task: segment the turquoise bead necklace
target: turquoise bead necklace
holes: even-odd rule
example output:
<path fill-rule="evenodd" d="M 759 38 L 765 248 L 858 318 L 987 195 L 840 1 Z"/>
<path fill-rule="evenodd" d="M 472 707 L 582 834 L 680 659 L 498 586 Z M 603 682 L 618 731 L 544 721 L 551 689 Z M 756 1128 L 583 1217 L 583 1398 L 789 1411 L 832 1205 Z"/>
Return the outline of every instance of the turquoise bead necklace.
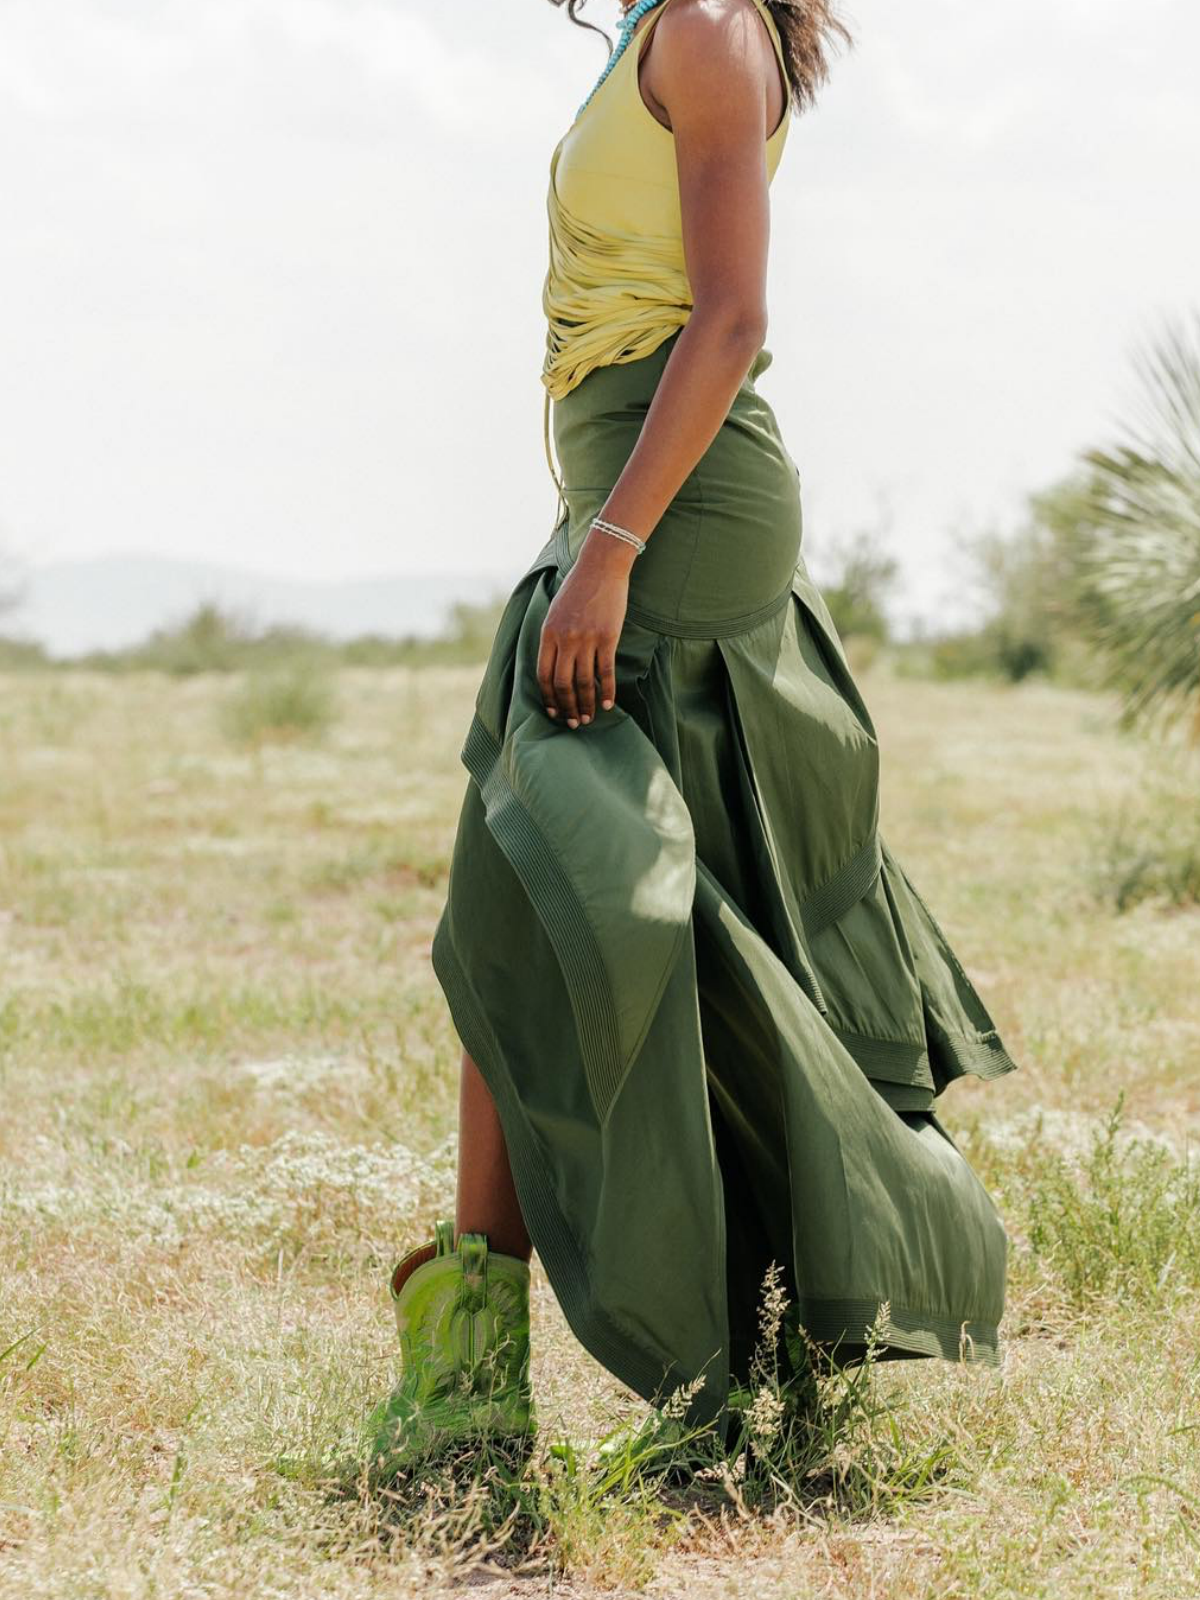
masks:
<path fill-rule="evenodd" d="M 594 87 L 577 112 L 578 118 L 612 71 L 628 46 L 634 30 L 640 19 L 662 2 L 662 0 L 635 0 L 635 4 L 626 12 L 618 25 L 620 38 Z"/>

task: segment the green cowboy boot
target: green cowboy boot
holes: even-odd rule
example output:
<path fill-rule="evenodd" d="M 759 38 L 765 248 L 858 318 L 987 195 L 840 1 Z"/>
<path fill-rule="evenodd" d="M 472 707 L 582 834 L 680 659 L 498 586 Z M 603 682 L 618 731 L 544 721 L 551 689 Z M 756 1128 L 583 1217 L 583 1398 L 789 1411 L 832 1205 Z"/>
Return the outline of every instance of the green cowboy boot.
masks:
<path fill-rule="evenodd" d="M 401 1381 L 374 1410 L 364 1423 L 363 1438 L 372 1477 L 394 1477 L 447 1448 L 474 1438 L 530 1442 L 537 1425 L 529 1373 L 529 1263 L 488 1249 L 486 1234 L 464 1232 L 455 1250 L 453 1223 L 439 1218 L 434 1240 L 408 1253 L 393 1270 L 390 1288 L 401 1344 Z"/>

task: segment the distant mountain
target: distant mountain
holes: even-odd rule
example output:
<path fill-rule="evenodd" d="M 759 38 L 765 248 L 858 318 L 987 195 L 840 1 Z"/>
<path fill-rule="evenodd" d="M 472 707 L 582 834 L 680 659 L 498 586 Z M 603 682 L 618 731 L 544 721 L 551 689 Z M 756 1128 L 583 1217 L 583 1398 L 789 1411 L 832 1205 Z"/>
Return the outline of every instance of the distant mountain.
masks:
<path fill-rule="evenodd" d="M 141 641 L 159 626 L 179 621 L 204 602 L 217 602 L 258 626 L 283 623 L 304 625 L 337 640 L 373 632 L 387 636 L 436 634 L 442 630 L 453 603 L 485 603 L 508 592 L 520 572 L 497 570 L 475 574 L 442 573 L 396 574 L 327 583 L 300 581 L 235 567 L 135 554 L 51 563 L 26 569 L 22 576 L 20 604 L 0 617 L 0 633 L 37 640 L 59 657 L 94 649 L 118 648 Z"/>

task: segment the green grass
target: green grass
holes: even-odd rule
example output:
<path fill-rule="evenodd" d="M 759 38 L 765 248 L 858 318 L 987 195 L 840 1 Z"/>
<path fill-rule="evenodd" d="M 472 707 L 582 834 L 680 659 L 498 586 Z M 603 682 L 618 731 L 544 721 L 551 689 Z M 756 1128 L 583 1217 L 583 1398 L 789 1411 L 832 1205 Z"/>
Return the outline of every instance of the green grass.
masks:
<path fill-rule="evenodd" d="M 768 1340 L 742 1434 L 677 1481 L 666 1453 L 634 1444 L 616 1464 L 599 1465 L 591 1441 L 647 1413 L 574 1343 L 539 1269 L 534 1282 L 534 1376 L 544 1433 L 523 1473 L 487 1452 L 428 1475 L 418 1492 L 336 1501 L 321 1488 L 321 1466 L 392 1379 L 396 1349 L 384 1288 L 388 1267 L 452 1203 L 458 1044 L 428 963 L 465 775 L 458 758 L 479 668 L 340 670 L 333 718 L 285 739 L 230 740 L 222 708 L 255 690 L 235 674 L 19 673 L 0 679 L 0 1432 L 0 1597 L 127 1600 L 326 1595 L 354 1600 L 450 1591 L 472 1571 L 494 1600 L 545 1593 L 991 1600 L 1191 1595 L 1200 1564 L 1200 1212 L 1194 1144 L 1200 1121 L 1200 908 L 1158 878 L 1115 893 L 1103 845 L 1122 814 L 1158 841 L 1180 840 L 1190 772 L 1115 729 L 1113 703 L 1079 691 L 892 678 L 883 657 L 863 683 L 884 744 L 884 829 L 976 977 L 1023 1071 L 997 1083 L 956 1085 L 942 1112 L 1002 1206 L 1013 1244 L 1002 1369 L 885 1362 L 815 1380 L 814 1408 L 784 1422 L 790 1369 Z"/>

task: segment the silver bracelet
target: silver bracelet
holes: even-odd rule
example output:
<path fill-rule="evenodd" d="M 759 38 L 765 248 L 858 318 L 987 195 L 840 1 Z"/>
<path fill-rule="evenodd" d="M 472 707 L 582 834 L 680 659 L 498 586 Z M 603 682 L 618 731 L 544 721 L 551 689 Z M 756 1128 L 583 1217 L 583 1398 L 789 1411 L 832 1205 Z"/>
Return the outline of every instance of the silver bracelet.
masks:
<path fill-rule="evenodd" d="M 629 530 L 600 517 L 594 517 L 590 526 L 615 537 L 633 546 L 639 555 L 646 551 L 646 542 Z"/>

